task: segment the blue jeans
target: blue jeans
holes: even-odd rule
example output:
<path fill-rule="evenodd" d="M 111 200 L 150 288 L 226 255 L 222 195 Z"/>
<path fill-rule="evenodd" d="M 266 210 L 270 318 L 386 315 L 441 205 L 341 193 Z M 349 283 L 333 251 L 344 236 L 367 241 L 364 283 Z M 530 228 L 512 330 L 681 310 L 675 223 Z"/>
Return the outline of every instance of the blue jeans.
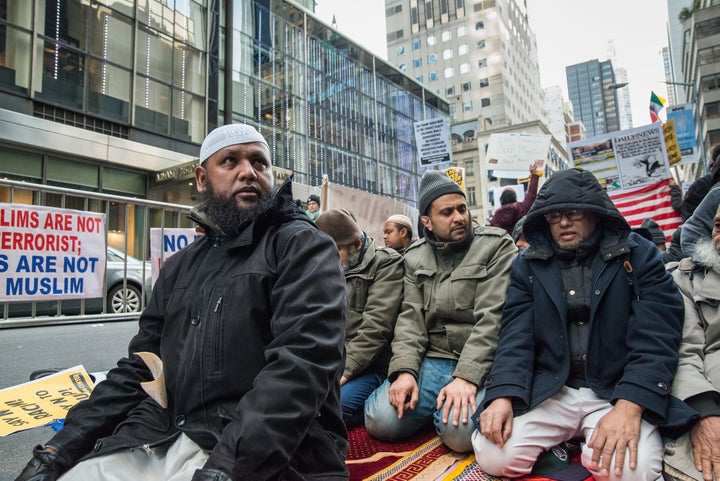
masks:
<path fill-rule="evenodd" d="M 451 449 L 458 452 L 467 452 L 472 450 L 471 436 L 475 426 L 469 416 L 467 424 L 461 421 L 457 427 L 453 425 L 451 420 L 455 406 L 451 409 L 447 424 L 442 422 L 442 408 L 436 411 L 437 397 L 441 389 L 454 379 L 452 374 L 457 364 L 456 360 L 425 357 L 421 364 L 418 382 L 419 394 L 418 405 L 412 410 L 404 411 L 402 419 L 398 419 L 397 409 L 389 403 L 389 393 L 390 383 L 386 381 L 370 395 L 365 404 L 365 424 L 368 431 L 375 438 L 389 442 L 400 440 L 411 436 L 432 419 L 436 430 L 443 442 Z M 479 404 L 484 397 L 484 389 L 479 389 L 475 400 Z"/>
<path fill-rule="evenodd" d="M 363 414 L 365 402 L 372 392 L 385 380 L 386 376 L 384 373 L 371 373 L 362 375 L 352 379 L 341 387 L 341 402 L 343 414 L 343 419 L 349 428 L 363 424 Z"/>

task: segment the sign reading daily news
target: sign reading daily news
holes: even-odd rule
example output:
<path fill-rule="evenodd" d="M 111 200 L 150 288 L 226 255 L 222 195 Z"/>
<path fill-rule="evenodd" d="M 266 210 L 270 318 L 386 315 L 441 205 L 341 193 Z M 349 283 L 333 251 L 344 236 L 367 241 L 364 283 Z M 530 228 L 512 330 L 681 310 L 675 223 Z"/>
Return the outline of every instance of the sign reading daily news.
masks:
<path fill-rule="evenodd" d="M 44 300 L 104 297 L 103 289 L 106 260 L 105 227 L 105 214 L 30 205 L 0 203 L 0 301 Z"/>
<path fill-rule="evenodd" d="M 568 147 L 574 167 L 578 167 L 592 172 L 609 192 L 640 188 L 670 177 L 667 156 L 666 144 L 661 123 L 657 122 L 643 127 L 614 132 L 607 134 L 569 143 Z"/>
<path fill-rule="evenodd" d="M 426 166 L 449 162 L 451 161 L 451 151 L 448 120 L 444 118 L 434 118 L 429 120 L 419 121 L 414 123 L 414 129 L 418 154 L 421 166 Z"/>
<path fill-rule="evenodd" d="M 194 228 L 150 228 L 150 233 L 151 269 L 153 286 L 157 279 L 161 266 L 167 259 L 175 253 L 186 247 L 198 237 Z"/>

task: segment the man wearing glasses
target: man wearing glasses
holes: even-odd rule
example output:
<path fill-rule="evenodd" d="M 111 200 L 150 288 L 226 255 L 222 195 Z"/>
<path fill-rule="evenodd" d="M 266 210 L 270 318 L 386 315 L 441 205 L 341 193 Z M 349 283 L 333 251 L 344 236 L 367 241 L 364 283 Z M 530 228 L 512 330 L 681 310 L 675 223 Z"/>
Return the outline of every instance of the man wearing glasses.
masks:
<path fill-rule="evenodd" d="M 682 332 L 683 304 L 675 284 L 665 270 L 657 247 L 632 231 L 592 173 L 579 169 L 558 172 L 545 183 L 525 220 L 523 232 L 530 245 L 514 262 L 504 310 L 495 361 L 485 384 L 486 395 L 475 416 L 478 428 L 473 435 L 473 446 L 478 464 L 492 476 L 517 477 L 529 474 L 541 453 L 572 438 L 583 438 L 581 461 L 597 480 L 655 480 L 661 477 L 663 448 L 659 427 L 681 426 L 693 416 L 693 411 L 670 394 Z"/>

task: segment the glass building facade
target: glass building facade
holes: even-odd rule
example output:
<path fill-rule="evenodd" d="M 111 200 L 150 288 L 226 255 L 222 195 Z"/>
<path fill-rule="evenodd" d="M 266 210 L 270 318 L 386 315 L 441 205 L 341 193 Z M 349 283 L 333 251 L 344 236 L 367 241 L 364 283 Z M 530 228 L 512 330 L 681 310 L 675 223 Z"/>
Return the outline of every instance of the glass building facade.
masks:
<path fill-rule="evenodd" d="M 226 122 L 246 122 L 258 127 L 270 144 L 274 165 L 294 171 L 296 182 L 317 187 L 322 179 L 415 204 L 419 172 L 413 132 L 414 121 L 448 115 L 448 105 L 405 74 L 366 51 L 314 17 L 298 3 L 281 0 L 0 0 L 0 109 L 60 123 L 131 142 L 128 152 L 146 146 L 163 150 L 169 166 L 196 154 L 205 133 Z M 100 159 L 63 145 L 38 147 L 0 133 L 0 171 L 5 175 L 22 177 L 16 154 L 45 156 L 40 181 L 51 182 L 52 155 L 87 166 L 97 162 L 124 172 L 146 175 L 145 189 L 132 188 L 134 194 L 144 196 L 154 188 L 151 174 L 160 169 L 121 163 L 115 158 Z M 98 190 L 107 182 L 122 184 L 124 176 L 99 176 Z M 232 24 L 232 39 L 226 39 L 228 23 Z M 171 201 L 190 203 L 190 197 Z"/>

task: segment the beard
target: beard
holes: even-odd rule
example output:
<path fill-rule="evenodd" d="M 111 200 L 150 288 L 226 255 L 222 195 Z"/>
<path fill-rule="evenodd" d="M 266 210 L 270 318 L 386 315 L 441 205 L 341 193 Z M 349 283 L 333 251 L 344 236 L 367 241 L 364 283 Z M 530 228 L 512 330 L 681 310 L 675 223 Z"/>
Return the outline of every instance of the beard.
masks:
<path fill-rule="evenodd" d="M 243 229 L 244 225 L 256 219 L 263 214 L 270 211 L 273 206 L 274 195 L 280 189 L 274 185 L 269 192 L 261 196 L 253 207 L 242 209 L 238 207 L 234 197 L 226 198 L 217 195 L 212 184 L 208 179 L 206 182 L 206 189 L 204 193 L 205 208 L 205 212 L 209 218 L 220 232 L 227 236 L 235 236 Z"/>
<path fill-rule="evenodd" d="M 705 239 L 697 242 L 695 246 L 695 257 L 697 262 L 717 272 L 720 272 L 720 254 L 716 249 L 712 240 L 710 239 Z"/>

